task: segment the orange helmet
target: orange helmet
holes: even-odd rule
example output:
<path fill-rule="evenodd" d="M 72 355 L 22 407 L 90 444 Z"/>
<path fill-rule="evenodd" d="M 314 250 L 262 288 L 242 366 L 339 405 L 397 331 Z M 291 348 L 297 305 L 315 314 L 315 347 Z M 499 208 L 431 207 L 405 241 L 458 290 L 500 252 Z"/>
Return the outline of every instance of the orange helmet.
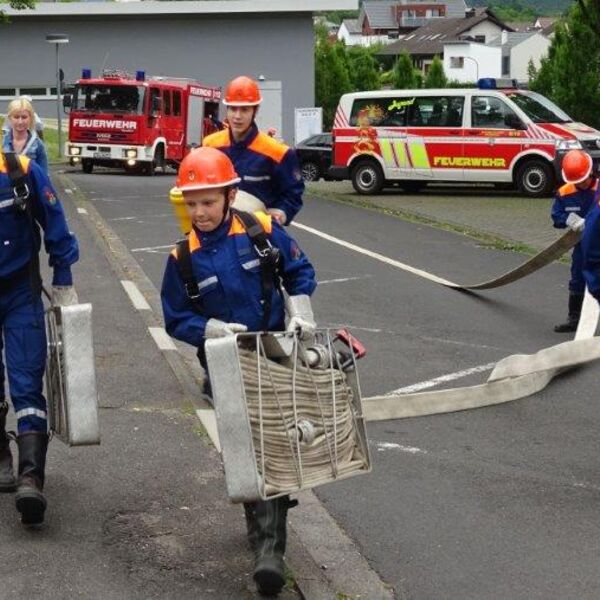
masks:
<path fill-rule="evenodd" d="M 221 151 L 211 147 L 201 147 L 193 150 L 184 158 L 180 165 L 176 184 L 177 188 L 183 192 L 197 190 L 219 188 L 237 184 L 240 180 L 230 159 Z"/>
<path fill-rule="evenodd" d="M 571 150 L 564 155 L 562 163 L 562 177 L 565 182 L 575 184 L 585 181 L 591 174 L 593 163 L 591 156 L 587 153 L 580 150 Z"/>
<path fill-rule="evenodd" d="M 246 76 L 240 76 L 230 81 L 226 88 L 223 104 L 227 106 L 256 106 L 260 104 L 262 99 L 258 85 L 254 80 Z"/>

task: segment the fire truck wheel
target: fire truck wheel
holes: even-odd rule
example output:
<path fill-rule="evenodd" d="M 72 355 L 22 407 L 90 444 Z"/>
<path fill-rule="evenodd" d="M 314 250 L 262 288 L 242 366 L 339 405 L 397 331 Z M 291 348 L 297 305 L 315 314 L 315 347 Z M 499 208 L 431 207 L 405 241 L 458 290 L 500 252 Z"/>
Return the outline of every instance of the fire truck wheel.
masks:
<path fill-rule="evenodd" d="M 361 160 L 352 167 L 351 177 L 353 186 L 356 192 L 363 195 L 371 195 L 378 194 L 383 188 L 385 181 L 381 168 L 374 160 Z"/>
<path fill-rule="evenodd" d="M 92 160 L 88 159 L 83 159 L 82 162 L 82 171 L 87 174 L 91 174 L 93 170 L 94 164 Z"/>
<path fill-rule="evenodd" d="M 520 191 L 531 197 L 541 197 L 550 195 L 554 187 L 554 173 L 551 165 L 541 160 L 529 160 L 521 165 L 518 169 L 516 176 L 516 183 Z"/>

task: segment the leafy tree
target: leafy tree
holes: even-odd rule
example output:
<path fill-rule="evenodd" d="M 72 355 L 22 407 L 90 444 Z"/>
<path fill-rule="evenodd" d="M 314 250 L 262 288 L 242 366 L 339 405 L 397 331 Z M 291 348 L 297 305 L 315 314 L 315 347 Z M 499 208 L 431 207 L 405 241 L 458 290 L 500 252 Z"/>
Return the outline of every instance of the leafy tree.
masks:
<path fill-rule="evenodd" d="M 583 0 L 570 8 L 565 24 L 558 24 L 555 30 L 555 36 L 549 50 L 548 57 L 542 60 L 530 85 L 532 89 L 550 97 L 573 118 L 595 127 L 600 127 L 600 8 L 595 4 L 596 0 Z"/>
<path fill-rule="evenodd" d="M 347 53 L 350 67 L 349 72 L 354 91 L 377 90 L 381 87 L 378 63 L 374 58 L 373 53 L 371 49 L 358 46 L 354 46 Z"/>
<path fill-rule="evenodd" d="M 10 0 L 9 5 L 12 8 L 18 10 L 23 10 L 29 8 L 35 8 L 35 0 Z M 7 23 L 9 20 L 5 13 L 0 8 L 0 23 Z"/>
<path fill-rule="evenodd" d="M 435 55 L 433 61 L 428 70 L 424 83 L 424 88 L 445 88 L 447 84 L 447 79 L 444 71 L 443 64 L 439 56 Z"/>
<path fill-rule="evenodd" d="M 413 67 L 412 59 L 406 50 L 403 50 L 398 57 L 393 68 L 393 85 L 395 89 L 414 89 L 416 86 L 416 82 L 415 71 Z"/>

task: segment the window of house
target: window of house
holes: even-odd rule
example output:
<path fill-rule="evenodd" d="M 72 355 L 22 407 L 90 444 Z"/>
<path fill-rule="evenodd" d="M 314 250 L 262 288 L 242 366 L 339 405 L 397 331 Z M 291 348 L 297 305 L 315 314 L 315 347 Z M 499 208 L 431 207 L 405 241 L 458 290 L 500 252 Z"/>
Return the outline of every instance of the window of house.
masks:
<path fill-rule="evenodd" d="M 451 56 L 450 59 L 450 68 L 460 69 L 464 68 L 464 57 L 460 56 Z"/>
<path fill-rule="evenodd" d="M 19 89 L 20 95 L 43 96 L 47 95 L 47 87 L 23 87 Z"/>
<path fill-rule="evenodd" d="M 489 96 L 473 96 L 471 102 L 471 115 L 472 127 L 479 127 L 489 129 L 506 129 L 506 115 L 511 114 L 517 118 L 516 113 L 500 98 Z"/>
<path fill-rule="evenodd" d="M 415 99 L 414 103 L 408 107 L 407 121 L 408 127 L 461 127 L 463 118 L 464 96 L 423 96 Z"/>
<path fill-rule="evenodd" d="M 502 59 L 502 74 L 504 77 L 504 75 L 508 76 L 510 73 L 510 57 L 509 55 L 507 56 L 503 56 Z"/>
<path fill-rule="evenodd" d="M 12 97 L 16 96 L 16 88 L 10 88 L 4 87 L 6 88 L 0 88 L 0 97 Z"/>
<path fill-rule="evenodd" d="M 474 41 L 480 43 L 485 44 L 486 40 L 486 36 L 484 35 L 476 35 L 472 36 Z"/>

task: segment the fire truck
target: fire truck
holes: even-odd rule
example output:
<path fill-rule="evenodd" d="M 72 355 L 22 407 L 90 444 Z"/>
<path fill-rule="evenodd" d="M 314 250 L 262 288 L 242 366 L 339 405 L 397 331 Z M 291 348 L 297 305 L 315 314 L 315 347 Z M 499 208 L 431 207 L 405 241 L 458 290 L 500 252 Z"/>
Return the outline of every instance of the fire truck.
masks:
<path fill-rule="evenodd" d="M 127 170 L 153 175 L 156 169 L 170 165 L 175 167 L 193 147 L 200 145 L 203 136 L 218 128 L 218 112 L 221 90 L 190 79 L 163 77 L 147 77 L 143 71 L 137 71 L 134 76 L 122 71 L 111 70 L 103 72 L 101 77 L 93 78 L 90 69 L 83 69 L 81 78 L 76 82 L 71 93 L 65 95 L 63 103 L 69 113 L 69 132 L 65 152 L 72 165 L 81 164 L 84 173 L 91 173 L 95 165 L 116 167 L 121 166 Z"/>

